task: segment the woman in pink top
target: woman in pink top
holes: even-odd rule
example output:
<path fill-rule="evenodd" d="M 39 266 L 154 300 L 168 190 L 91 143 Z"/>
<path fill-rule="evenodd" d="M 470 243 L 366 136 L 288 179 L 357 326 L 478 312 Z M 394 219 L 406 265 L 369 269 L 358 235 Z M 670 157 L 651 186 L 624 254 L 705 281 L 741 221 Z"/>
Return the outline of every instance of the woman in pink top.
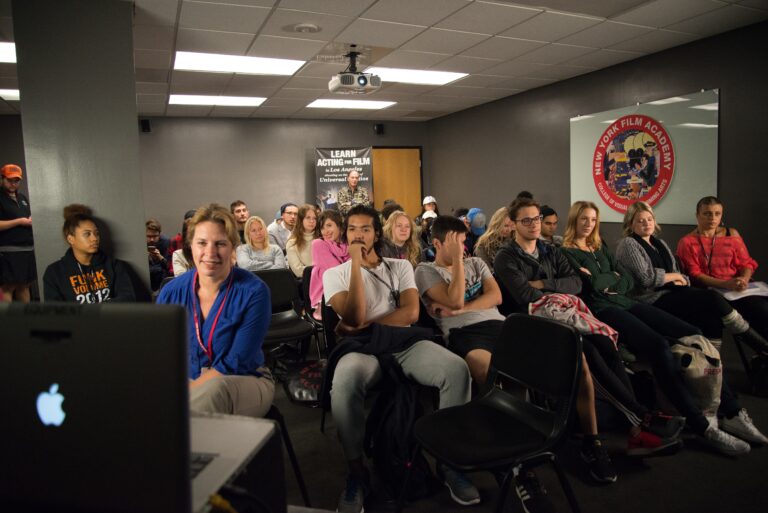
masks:
<path fill-rule="evenodd" d="M 722 226 L 724 205 L 717 197 L 707 196 L 698 201 L 696 210 L 697 228 L 679 241 L 676 253 L 681 262 L 683 270 L 697 285 L 733 291 L 743 291 L 747 289 L 750 280 L 758 265 L 750 256 L 743 240 L 737 231 L 733 228 Z M 761 336 L 768 337 L 768 296 L 748 296 L 729 302 Z"/>
<path fill-rule="evenodd" d="M 309 291 L 311 306 L 314 310 L 313 315 L 320 320 L 320 312 L 318 308 L 323 295 L 323 275 L 326 270 L 346 262 L 350 258 L 347 249 L 347 244 L 340 242 L 341 230 L 343 223 L 340 213 L 334 210 L 325 210 L 321 215 L 319 221 L 321 234 L 321 238 L 312 241 L 311 249 L 313 266 L 311 274 Z"/>

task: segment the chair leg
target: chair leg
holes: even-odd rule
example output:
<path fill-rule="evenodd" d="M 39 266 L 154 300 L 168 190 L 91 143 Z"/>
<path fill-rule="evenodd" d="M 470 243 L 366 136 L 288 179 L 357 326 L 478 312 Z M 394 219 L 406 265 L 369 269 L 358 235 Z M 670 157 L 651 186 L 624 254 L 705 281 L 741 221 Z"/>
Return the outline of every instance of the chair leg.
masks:
<path fill-rule="evenodd" d="M 500 483 L 499 493 L 495 509 L 495 513 L 503 513 L 506 500 L 509 494 L 509 491 L 511 484 L 516 478 L 520 470 L 520 466 L 519 465 L 508 472 L 504 473 L 503 478 Z"/>
<path fill-rule="evenodd" d="M 751 376 L 751 366 L 749 360 L 746 355 L 744 351 L 742 344 L 739 340 L 734 337 L 733 340 L 736 346 L 743 364 L 746 372 L 748 376 Z"/>
<path fill-rule="evenodd" d="M 397 513 L 401 513 L 406 501 L 408 487 L 412 471 L 413 463 L 416 459 L 418 453 L 420 449 L 418 442 L 415 445 L 406 468 L 406 471 L 401 490 L 397 499 L 396 510 Z"/>
<path fill-rule="evenodd" d="M 566 476 L 555 455 L 551 453 L 550 461 L 556 472 L 561 485 L 564 491 L 571 509 L 575 513 L 580 513 L 580 509 L 574 493 L 570 484 Z"/>
<path fill-rule="evenodd" d="M 275 420 L 279 424 L 283 441 L 289 456 L 300 491 L 306 507 L 311 507 L 310 501 L 304 480 L 290 438 L 283 416 L 277 407 L 272 405 L 266 416 L 267 419 Z"/>

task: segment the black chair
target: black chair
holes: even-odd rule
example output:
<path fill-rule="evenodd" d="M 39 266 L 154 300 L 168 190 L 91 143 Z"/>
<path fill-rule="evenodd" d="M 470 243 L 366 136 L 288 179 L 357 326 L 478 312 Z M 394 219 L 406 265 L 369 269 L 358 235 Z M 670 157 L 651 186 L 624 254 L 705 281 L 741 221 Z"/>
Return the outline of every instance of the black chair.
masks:
<path fill-rule="evenodd" d="M 279 425 L 284 444 L 288 453 L 291 464 L 306 507 L 311 507 L 310 501 L 302 473 L 297 460 L 290 437 L 288 433 L 284 418 L 278 408 L 273 404 L 265 416 L 265 418 L 276 421 Z"/>
<path fill-rule="evenodd" d="M 300 341 L 312 337 L 314 333 L 313 325 L 299 315 L 294 308 L 294 304 L 300 299 L 295 277 L 289 269 L 275 269 L 262 271 L 254 271 L 254 274 L 263 280 L 269 288 L 271 293 L 272 313 L 270 325 L 264 341 L 265 346 L 272 347 L 285 342 Z"/>
<path fill-rule="evenodd" d="M 305 267 L 302 277 L 302 298 L 304 302 L 304 318 L 313 325 L 314 331 L 314 336 L 319 343 L 321 339 L 320 333 L 324 333 L 322 320 L 318 320 L 313 316 L 314 310 L 311 305 L 310 292 L 311 274 L 314 266 L 309 266 Z M 320 351 L 320 346 L 318 346 L 318 358 L 322 358 L 323 356 Z M 325 348 L 327 351 L 327 346 Z"/>
<path fill-rule="evenodd" d="M 552 320 L 513 313 L 505 322 L 500 339 L 493 352 L 489 377 L 489 384 L 500 378 L 547 397 L 543 404 L 534 404 L 495 385 L 485 396 L 464 405 L 440 410 L 420 418 L 415 424 L 414 433 L 417 443 L 416 452 L 422 447 L 440 461 L 460 471 L 469 472 L 483 470 L 492 471 L 501 483 L 495 511 L 501 513 L 512 481 L 523 470 L 549 462 L 553 465 L 573 512 L 580 511 L 571 487 L 552 450 L 564 435 L 570 413 L 575 401 L 581 364 L 582 339 L 573 328 Z M 402 508 L 407 487 L 407 478 L 397 505 Z"/>

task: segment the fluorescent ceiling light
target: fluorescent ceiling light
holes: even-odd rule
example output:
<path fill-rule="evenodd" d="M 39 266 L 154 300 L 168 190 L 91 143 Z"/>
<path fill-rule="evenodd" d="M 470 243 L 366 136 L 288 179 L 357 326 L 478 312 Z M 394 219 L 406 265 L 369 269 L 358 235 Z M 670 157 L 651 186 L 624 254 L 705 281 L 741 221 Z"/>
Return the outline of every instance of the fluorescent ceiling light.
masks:
<path fill-rule="evenodd" d="M 269 58 L 228 55 L 177 51 L 173 69 L 180 70 L 265 75 L 293 75 L 306 61 Z"/>
<path fill-rule="evenodd" d="M 20 91 L 17 89 L 0 89 L 0 95 L 4 100 L 11 101 L 16 101 L 20 100 Z"/>
<path fill-rule="evenodd" d="M 689 107 L 693 109 L 697 109 L 709 111 L 715 111 L 719 110 L 718 103 L 709 103 L 711 104 L 706 104 Z"/>
<path fill-rule="evenodd" d="M 370 73 L 379 76 L 383 82 L 395 82 L 415 84 L 434 85 L 444 85 L 462 78 L 467 77 L 466 73 L 404 69 L 377 67 L 370 67 L 365 70 L 365 73 Z"/>
<path fill-rule="evenodd" d="M 231 106 L 258 107 L 267 99 L 263 97 L 218 96 L 193 95 L 170 95 L 169 105 L 195 105 L 208 106 L 212 105 L 219 106 Z"/>
<path fill-rule="evenodd" d="M 571 120 L 569 121 L 574 122 L 579 121 L 595 117 L 592 115 L 580 115 L 582 116 L 577 116 L 569 119 Z"/>
<path fill-rule="evenodd" d="M 2 42 L 0 45 L 0 62 L 9 63 L 17 63 L 16 54 L 15 43 L 9 42 Z"/>
<path fill-rule="evenodd" d="M 716 128 L 719 126 L 716 124 L 712 124 L 692 123 L 683 123 L 678 125 L 676 125 L 681 127 L 698 128 Z"/>
<path fill-rule="evenodd" d="M 665 99 L 649 102 L 646 104 L 651 105 L 664 105 L 676 103 L 681 102 L 690 101 L 690 99 L 681 97 L 673 97 Z"/>
<path fill-rule="evenodd" d="M 363 109 L 374 110 L 386 108 L 396 103 L 397 102 L 385 101 L 355 100 L 320 99 L 318 99 L 307 105 L 307 108 L 322 108 L 345 109 Z"/>

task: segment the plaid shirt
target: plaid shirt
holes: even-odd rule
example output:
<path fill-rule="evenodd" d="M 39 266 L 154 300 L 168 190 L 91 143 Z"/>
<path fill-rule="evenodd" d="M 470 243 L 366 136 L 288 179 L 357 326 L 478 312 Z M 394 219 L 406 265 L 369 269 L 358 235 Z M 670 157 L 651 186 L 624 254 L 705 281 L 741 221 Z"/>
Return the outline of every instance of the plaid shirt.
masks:
<path fill-rule="evenodd" d="M 343 215 L 347 215 L 348 211 L 354 206 L 360 204 L 370 207 L 372 206 L 369 196 L 369 192 L 365 187 L 359 186 L 353 191 L 349 186 L 345 186 L 338 191 L 337 196 L 337 201 L 338 209 Z"/>

